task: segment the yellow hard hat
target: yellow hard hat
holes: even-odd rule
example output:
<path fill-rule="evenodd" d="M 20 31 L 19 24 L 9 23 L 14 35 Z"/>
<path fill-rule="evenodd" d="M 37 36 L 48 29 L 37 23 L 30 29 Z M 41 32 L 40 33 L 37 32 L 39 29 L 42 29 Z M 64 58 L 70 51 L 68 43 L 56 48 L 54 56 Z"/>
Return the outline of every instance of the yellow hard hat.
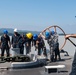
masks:
<path fill-rule="evenodd" d="M 31 39 L 33 35 L 32 33 L 27 33 L 26 36 L 28 39 Z"/>

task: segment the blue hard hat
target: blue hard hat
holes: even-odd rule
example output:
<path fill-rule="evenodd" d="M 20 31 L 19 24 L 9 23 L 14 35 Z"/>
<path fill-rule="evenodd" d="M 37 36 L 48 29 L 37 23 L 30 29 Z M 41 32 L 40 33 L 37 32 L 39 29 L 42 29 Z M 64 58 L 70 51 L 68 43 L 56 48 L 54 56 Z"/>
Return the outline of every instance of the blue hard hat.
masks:
<path fill-rule="evenodd" d="M 49 32 L 45 32 L 45 36 L 48 37 L 50 36 L 50 33 Z"/>
<path fill-rule="evenodd" d="M 54 34 L 56 33 L 53 31 L 51 31 L 52 36 Z"/>
<path fill-rule="evenodd" d="M 6 34 L 9 32 L 6 30 L 4 30 L 3 33 Z"/>
<path fill-rule="evenodd" d="M 37 40 L 38 36 L 37 34 L 34 34 L 33 37 L 34 40 Z"/>

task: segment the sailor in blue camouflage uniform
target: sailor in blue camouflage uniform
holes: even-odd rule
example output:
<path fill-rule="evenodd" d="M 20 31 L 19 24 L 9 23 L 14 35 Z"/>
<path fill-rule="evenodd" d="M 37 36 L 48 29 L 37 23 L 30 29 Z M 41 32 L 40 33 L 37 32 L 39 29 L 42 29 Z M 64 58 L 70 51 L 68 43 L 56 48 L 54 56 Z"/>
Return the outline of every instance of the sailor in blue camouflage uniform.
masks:
<path fill-rule="evenodd" d="M 58 38 L 54 31 L 50 31 L 52 32 L 45 32 L 45 36 L 44 36 L 40 33 L 41 36 L 46 40 L 47 40 L 48 45 L 49 43 L 50 55 L 50 61 L 53 62 L 54 60 L 55 48 L 56 43 L 58 39 Z"/>
<path fill-rule="evenodd" d="M 59 43 L 58 36 L 57 32 L 52 31 L 53 34 L 51 35 L 53 35 L 54 45 L 55 59 L 56 62 L 57 60 L 57 55 L 60 61 L 61 60 L 59 48 Z"/>
<path fill-rule="evenodd" d="M 69 75 L 76 75 L 76 52 L 75 50 L 74 58 L 72 63 L 72 67 L 71 71 Z M 68 34 L 70 35 L 66 35 L 65 38 L 68 39 L 69 37 L 76 38 L 76 34 Z M 75 47 L 76 47 L 76 46 L 75 45 Z"/>

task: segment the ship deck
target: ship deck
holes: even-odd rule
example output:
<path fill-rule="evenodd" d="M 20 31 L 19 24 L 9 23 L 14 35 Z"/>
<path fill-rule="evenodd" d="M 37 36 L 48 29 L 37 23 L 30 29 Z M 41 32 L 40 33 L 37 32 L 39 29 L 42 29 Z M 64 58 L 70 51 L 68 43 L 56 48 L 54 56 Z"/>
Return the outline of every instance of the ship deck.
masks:
<path fill-rule="evenodd" d="M 58 72 L 54 73 L 51 73 L 45 72 L 45 66 L 41 66 L 32 68 L 24 69 L 11 69 L 10 67 L 12 62 L 0 63 L 0 75 L 69 75 L 69 72 L 70 74 L 72 64 L 73 58 L 72 56 L 63 56 L 62 54 L 61 59 L 60 61 L 52 62 L 48 62 L 47 66 L 48 64 L 48 66 L 55 65 L 65 65 L 65 68 L 61 69 L 58 69 Z"/>

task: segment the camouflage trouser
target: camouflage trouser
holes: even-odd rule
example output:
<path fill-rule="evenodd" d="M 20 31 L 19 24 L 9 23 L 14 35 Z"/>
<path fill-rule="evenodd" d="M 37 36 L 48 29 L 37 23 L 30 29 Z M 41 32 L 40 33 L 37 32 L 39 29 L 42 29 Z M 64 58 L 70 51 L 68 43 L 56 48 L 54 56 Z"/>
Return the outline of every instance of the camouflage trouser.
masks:
<path fill-rule="evenodd" d="M 53 61 L 54 61 L 54 46 L 52 45 L 50 45 L 50 60 Z"/>
<path fill-rule="evenodd" d="M 46 47 L 43 47 L 43 53 L 46 57 L 47 56 Z"/>
<path fill-rule="evenodd" d="M 68 75 L 76 75 L 76 50 L 75 53 L 72 65 L 71 73 Z"/>

